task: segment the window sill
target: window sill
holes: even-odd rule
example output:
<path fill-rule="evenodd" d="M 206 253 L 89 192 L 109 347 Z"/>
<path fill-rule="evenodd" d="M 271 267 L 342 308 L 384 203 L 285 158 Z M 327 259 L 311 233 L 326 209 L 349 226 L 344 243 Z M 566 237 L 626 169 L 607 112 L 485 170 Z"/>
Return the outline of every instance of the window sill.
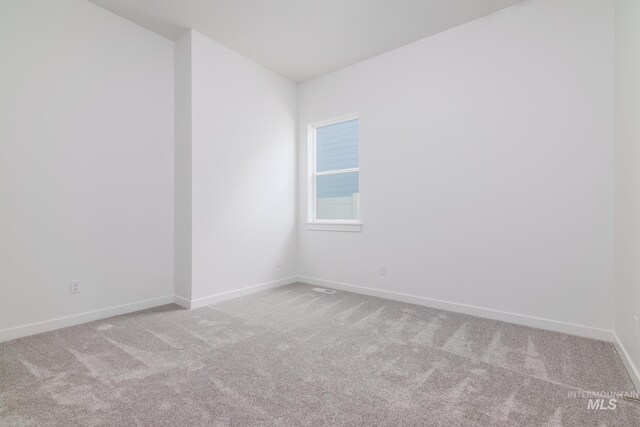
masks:
<path fill-rule="evenodd" d="M 349 232 L 362 232 L 362 223 L 351 222 L 347 223 L 338 223 L 340 222 L 332 223 L 315 222 L 313 223 L 306 223 L 305 226 L 306 230 L 313 231 L 326 231 Z"/>

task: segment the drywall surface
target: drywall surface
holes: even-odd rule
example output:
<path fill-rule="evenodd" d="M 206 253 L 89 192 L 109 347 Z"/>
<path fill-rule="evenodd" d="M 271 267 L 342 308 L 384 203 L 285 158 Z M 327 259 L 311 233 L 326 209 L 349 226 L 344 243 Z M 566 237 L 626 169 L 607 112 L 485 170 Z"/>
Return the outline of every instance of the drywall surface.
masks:
<path fill-rule="evenodd" d="M 640 2 L 633 0 L 617 0 L 616 5 L 616 53 L 615 58 L 616 70 L 615 123 L 616 213 L 616 316 L 615 327 L 616 333 L 629 358 L 635 366 L 637 377 L 640 366 L 640 334 L 634 323 L 640 322 Z"/>
<path fill-rule="evenodd" d="M 191 300 L 198 300 L 294 276 L 296 272 L 296 90 L 296 85 L 198 33 L 191 30 L 191 234 Z"/>
<path fill-rule="evenodd" d="M 173 190 L 173 46 L 170 41 L 83 0 L 35 1 L 3 0 L 0 4 L 0 190 L 0 330 L 133 303 L 139 308 L 172 294 Z M 70 280 L 80 280 L 80 294 L 69 295 Z"/>
<path fill-rule="evenodd" d="M 191 174 L 192 160 L 191 137 L 191 108 L 192 96 L 191 73 L 191 32 L 187 32 L 174 43 L 174 99 L 175 103 L 174 176 L 174 295 L 187 300 L 191 300 L 191 281 L 192 217 L 192 179 Z"/>
<path fill-rule="evenodd" d="M 613 330 L 613 86 L 613 3 L 597 0 L 539 0 L 530 1 L 300 85 L 299 99 L 299 272 L 301 276 L 505 312 L 605 331 Z M 307 124 L 353 113 L 360 114 L 360 213 L 363 224 L 362 233 L 307 230 Z M 381 264 L 386 265 L 386 276 L 379 275 Z"/>

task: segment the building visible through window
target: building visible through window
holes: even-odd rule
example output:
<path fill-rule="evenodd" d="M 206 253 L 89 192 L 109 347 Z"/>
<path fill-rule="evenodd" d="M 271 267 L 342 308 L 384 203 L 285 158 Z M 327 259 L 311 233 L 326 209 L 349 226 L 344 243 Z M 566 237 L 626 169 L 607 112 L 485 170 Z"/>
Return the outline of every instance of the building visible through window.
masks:
<path fill-rule="evenodd" d="M 359 119 L 353 118 L 313 127 L 312 141 L 314 157 L 312 182 L 313 194 L 314 220 L 320 222 L 324 221 L 349 222 L 358 221 L 359 214 Z"/>

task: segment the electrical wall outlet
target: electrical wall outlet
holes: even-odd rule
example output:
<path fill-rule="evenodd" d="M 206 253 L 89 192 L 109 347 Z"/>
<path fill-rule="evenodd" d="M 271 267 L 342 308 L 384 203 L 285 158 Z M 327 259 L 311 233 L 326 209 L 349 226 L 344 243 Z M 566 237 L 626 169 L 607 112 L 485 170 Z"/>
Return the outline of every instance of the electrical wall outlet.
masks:
<path fill-rule="evenodd" d="M 634 335 L 636 339 L 640 339 L 640 333 L 638 321 L 638 318 L 635 314 L 633 317 L 634 325 Z"/>
<path fill-rule="evenodd" d="M 74 280 L 70 282 L 69 290 L 70 294 L 80 293 L 80 281 L 78 280 Z"/>
<path fill-rule="evenodd" d="M 387 269 L 385 265 L 380 265 L 380 275 L 382 276 L 386 276 L 387 272 Z"/>
<path fill-rule="evenodd" d="M 277 268 L 280 268 L 280 260 L 281 259 L 277 258 L 276 257 L 274 265 L 276 269 Z"/>

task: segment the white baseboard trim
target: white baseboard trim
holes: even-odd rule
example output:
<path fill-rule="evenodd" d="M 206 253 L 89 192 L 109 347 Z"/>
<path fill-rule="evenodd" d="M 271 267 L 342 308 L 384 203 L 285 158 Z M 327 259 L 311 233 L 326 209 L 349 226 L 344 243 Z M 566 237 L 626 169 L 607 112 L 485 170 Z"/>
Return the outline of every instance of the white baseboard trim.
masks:
<path fill-rule="evenodd" d="M 39 322 L 32 323 L 16 327 L 0 330 L 0 342 L 3 342 L 19 338 L 76 325 L 145 309 L 172 303 L 174 300 L 173 294 L 165 296 L 106 308 L 67 316 Z"/>
<path fill-rule="evenodd" d="M 611 342 L 615 341 L 613 331 L 535 317 L 480 307 L 406 294 L 369 288 L 356 285 L 303 276 L 298 276 L 299 282 L 366 295 L 439 309 L 522 325 L 546 330 Z"/>
<path fill-rule="evenodd" d="M 173 301 L 174 303 L 179 305 L 184 308 L 188 309 L 190 308 L 191 300 L 187 298 L 176 295 L 173 296 Z"/>
<path fill-rule="evenodd" d="M 634 384 L 636 391 L 640 391 L 640 371 L 635 365 L 630 357 L 628 352 L 616 333 L 614 331 L 614 344 L 618 353 L 626 368 Z"/>
<path fill-rule="evenodd" d="M 194 309 L 243 296 L 257 292 L 278 287 L 297 282 L 298 278 L 294 276 L 289 277 L 246 287 L 239 289 L 225 292 L 205 297 L 198 298 L 190 300 L 179 296 L 174 296 L 174 302 L 186 308 Z"/>

